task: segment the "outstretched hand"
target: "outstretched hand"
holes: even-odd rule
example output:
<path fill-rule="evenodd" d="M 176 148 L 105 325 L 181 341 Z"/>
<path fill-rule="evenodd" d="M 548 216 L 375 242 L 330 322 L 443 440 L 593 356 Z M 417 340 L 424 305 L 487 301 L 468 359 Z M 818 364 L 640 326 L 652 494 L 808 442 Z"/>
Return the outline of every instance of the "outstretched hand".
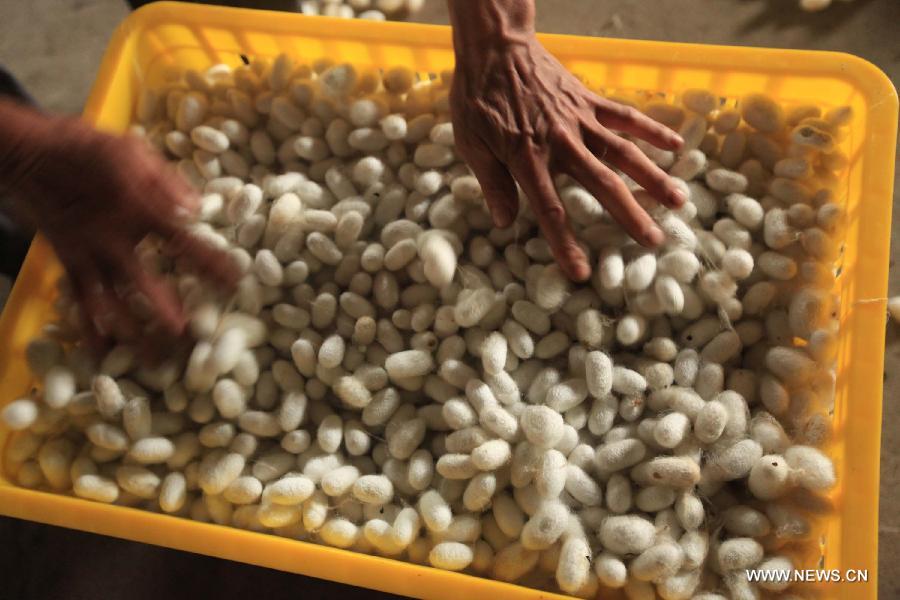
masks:
<path fill-rule="evenodd" d="M 624 182 L 607 163 L 622 170 L 665 206 L 677 208 L 687 200 L 671 179 L 632 143 L 615 132 L 623 132 L 667 150 L 677 150 L 683 142 L 676 133 L 633 108 L 599 97 L 585 88 L 528 32 L 505 36 L 472 50 L 457 49 L 457 62 L 451 94 L 451 109 L 457 148 L 479 180 L 496 227 L 508 227 L 518 214 L 517 182 L 528 199 L 542 231 L 563 271 L 576 282 L 587 279 L 592 271 L 567 219 L 565 209 L 554 187 L 553 174 L 568 173 L 594 195 L 635 240 L 648 247 L 660 244 L 665 236 L 645 210 L 639 205 Z"/>
<path fill-rule="evenodd" d="M 79 120 L 40 116 L 52 123 L 43 123 L 29 140 L 16 149 L 18 167 L 12 182 L 13 191 L 20 197 L 42 233 L 48 238 L 68 273 L 76 299 L 80 302 L 89 339 L 98 344 L 108 339 L 133 340 L 142 335 L 141 326 L 125 299 L 135 291 L 144 296 L 163 335 L 178 336 L 185 330 L 186 318 L 175 290 L 169 283 L 144 268 L 134 250 L 149 235 L 161 240 L 163 251 L 171 257 L 180 257 L 220 284 L 234 285 L 238 274 L 230 258 L 188 233 L 185 226 L 199 206 L 197 195 L 183 179 L 140 140 L 129 136 L 119 137 L 98 132 Z"/>

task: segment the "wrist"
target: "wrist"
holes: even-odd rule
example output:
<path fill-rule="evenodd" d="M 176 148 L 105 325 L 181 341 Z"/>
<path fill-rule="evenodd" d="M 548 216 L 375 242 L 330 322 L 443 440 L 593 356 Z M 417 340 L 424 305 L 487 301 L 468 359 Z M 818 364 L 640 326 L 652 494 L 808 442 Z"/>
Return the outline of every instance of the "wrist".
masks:
<path fill-rule="evenodd" d="M 527 43 L 534 37 L 534 0 L 447 0 L 453 31 L 454 47 L 457 59 L 470 55 L 479 55 L 487 49 Z"/>
<path fill-rule="evenodd" d="M 43 160 L 51 133 L 56 127 L 57 118 L 47 116 L 30 107 L 7 100 L 0 100 L 0 185 L 14 191 L 21 189 L 34 175 Z"/>

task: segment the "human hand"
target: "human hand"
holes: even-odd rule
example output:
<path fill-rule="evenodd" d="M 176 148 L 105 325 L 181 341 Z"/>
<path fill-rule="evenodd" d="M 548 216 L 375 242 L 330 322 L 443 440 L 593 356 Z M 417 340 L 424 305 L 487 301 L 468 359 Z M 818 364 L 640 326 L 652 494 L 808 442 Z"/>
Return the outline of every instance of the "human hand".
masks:
<path fill-rule="evenodd" d="M 553 174 L 568 173 L 594 195 L 635 240 L 648 247 L 661 244 L 665 235 L 635 199 L 622 179 L 605 162 L 621 169 L 665 206 L 677 208 L 687 200 L 671 179 L 632 143 L 615 132 L 623 132 L 668 150 L 678 149 L 683 142 L 676 133 L 633 108 L 600 97 L 589 91 L 543 48 L 526 26 L 505 22 L 506 30 L 467 40 L 464 32 L 457 34 L 457 62 L 451 93 L 451 110 L 457 149 L 479 179 L 496 227 L 508 227 L 515 219 L 518 209 L 517 181 L 528 198 L 542 231 L 563 271 L 576 282 L 589 278 L 591 268 L 567 220 L 565 209 L 554 187 Z M 454 22 L 457 31 L 468 26 Z"/>
<path fill-rule="evenodd" d="M 145 333 L 126 300 L 135 290 L 143 296 L 162 335 L 181 336 L 187 320 L 178 297 L 172 285 L 143 267 L 135 251 L 138 243 L 150 236 L 160 240 L 165 254 L 185 260 L 200 272 L 226 287 L 236 284 L 237 272 L 229 257 L 189 234 L 184 227 L 200 204 L 196 193 L 137 137 L 118 137 L 99 132 L 78 120 L 40 116 L 47 121 L 37 127 L 29 141 L 19 144 L 12 186 L 42 233 L 48 238 L 69 275 L 74 295 L 81 305 L 89 341 L 97 347 L 109 339 L 134 340 Z"/>

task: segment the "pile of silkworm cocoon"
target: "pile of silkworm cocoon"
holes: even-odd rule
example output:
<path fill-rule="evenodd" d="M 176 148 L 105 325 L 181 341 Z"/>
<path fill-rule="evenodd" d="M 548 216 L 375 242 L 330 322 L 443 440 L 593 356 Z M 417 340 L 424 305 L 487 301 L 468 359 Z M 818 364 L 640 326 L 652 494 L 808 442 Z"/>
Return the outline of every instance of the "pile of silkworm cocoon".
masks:
<path fill-rule="evenodd" d="M 79 310 L 65 281 L 59 285 L 58 318 L 27 346 L 26 359 L 37 380 L 33 393 L 4 407 L 3 421 L 16 431 L 6 453 L 7 472 L 20 485 L 395 558 L 588 598 L 607 588 L 623 588 L 632 599 L 746 599 L 791 592 L 787 582 L 749 583 L 744 569 L 791 569 L 815 562 L 837 475 L 826 449 L 831 433 L 838 323 L 833 263 L 839 255 L 843 212 L 832 191 L 848 161 L 838 148 L 851 116 L 849 108 L 783 107 L 764 95 L 752 94 L 727 104 L 704 90 L 688 90 L 670 102 L 649 94 L 631 102 L 684 136 L 685 146 L 678 154 L 637 144 L 685 189 L 690 201 L 676 211 L 659 207 L 631 179 L 624 180 L 668 236 L 661 248 L 647 249 L 632 241 L 592 195 L 564 175 L 557 179 L 559 195 L 594 268 L 589 283 L 573 285 L 555 263 L 526 200 L 511 228 L 493 228 L 478 181 L 456 155 L 447 99 L 453 73 L 419 77 L 407 67 L 368 71 L 324 60 L 308 65 L 280 57 L 183 73 L 138 99 L 134 130 L 167 156 L 204 196 L 192 234 L 227 252 L 244 273 L 234 293 L 215 291 L 181 259 L 168 259 L 150 239 L 137 249 L 145 267 L 172 280 L 189 312 L 192 342 L 153 367 L 140 364 L 136 349 L 120 343 L 96 362 L 78 337 Z"/>
<path fill-rule="evenodd" d="M 318 15 L 342 18 L 357 18 L 381 21 L 388 19 L 393 20 L 410 16 L 420 11 L 424 4 L 424 0 L 301 0 L 298 4 L 300 12 L 307 15 Z"/>

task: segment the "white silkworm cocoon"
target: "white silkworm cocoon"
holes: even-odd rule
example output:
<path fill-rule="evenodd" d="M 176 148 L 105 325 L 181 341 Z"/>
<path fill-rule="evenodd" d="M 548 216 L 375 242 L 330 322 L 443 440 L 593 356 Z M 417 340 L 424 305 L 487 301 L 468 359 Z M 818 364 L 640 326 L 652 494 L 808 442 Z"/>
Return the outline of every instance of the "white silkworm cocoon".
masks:
<path fill-rule="evenodd" d="M 671 456 L 659 456 L 636 466 L 631 472 L 631 476 L 634 481 L 643 485 L 663 485 L 678 488 L 685 488 L 693 486 L 700 480 L 701 474 L 699 465 L 689 457 Z"/>
<path fill-rule="evenodd" d="M 632 492 L 630 480 L 625 476 L 616 472 L 610 477 L 606 483 L 606 490 L 605 495 L 607 507 L 614 513 L 619 514 L 623 514 L 629 511 L 632 505 Z"/>
<path fill-rule="evenodd" d="M 683 441 L 690 431 L 691 427 L 691 420 L 685 415 L 678 412 L 674 412 L 666 415 L 657 422 L 654 428 L 653 436 L 656 443 L 665 448 L 674 448 L 679 445 Z"/>
<path fill-rule="evenodd" d="M 826 491 L 835 486 L 836 478 L 832 461 L 819 450 L 810 446 L 802 446 L 798 445 L 789 447 L 784 453 L 784 458 L 788 465 L 793 470 L 792 478 L 798 484 L 812 491 Z"/>
<path fill-rule="evenodd" d="M 640 462 L 646 454 L 646 446 L 641 440 L 633 438 L 623 439 L 623 440 L 608 442 L 597 447 L 595 458 L 595 463 L 600 472 L 613 472 L 623 470 Z"/>
<path fill-rule="evenodd" d="M 408 464 L 407 477 L 409 484 L 413 489 L 420 491 L 426 489 L 432 482 L 434 475 L 434 461 L 431 454 L 428 450 L 420 449 L 414 452 L 410 457 Z"/>
<path fill-rule="evenodd" d="M 6 426 L 15 431 L 25 430 L 32 426 L 37 419 L 39 413 L 37 405 L 30 399 L 26 398 L 22 398 L 14 401 L 5 406 L 0 414 Z"/>
<path fill-rule="evenodd" d="M 557 498 L 565 487 L 566 477 L 565 468 L 567 464 L 566 457 L 558 450 L 553 449 L 545 451 L 540 461 L 535 476 L 535 486 L 540 496 L 544 498 Z"/>
<path fill-rule="evenodd" d="M 791 572 L 795 569 L 795 564 L 789 557 L 777 555 L 779 556 L 768 556 L 755 566 L 757 570 L 768 573 L 781 572 Z M 772 591 L 782 591 L 788 588 L 791 584 L 790 582 L 776 581 L 762 581 L 758 584 L 761 589 Z M 764 574 L 765 579 L 772 579 L 771 575 L 767 578 Z"/>
<path fill-rule="evenodd" d="M 619 321 L 616 328 L 616 338 L 623 346 L 630 346 L 635 344 L 642 340 L 647 330 L 647 319 L 641 315 L 630 313 L 622 317 Z"/>
<path fill-rule="evenodd" d="M 517 539 L 521 535 L 525 522 L 524 514 L 514 500 L 507 494 L 498 494 L 494 499 L 492 505 L 492 513 L 497 525 L 503 533 L 513 539 Z"/>
<path fill-rule="evenodd" d="M 480 413 L 479 421 L 482 427 L 507 441 L 511 441 L 515 439 L 519 431 L 518 419 L 501 406 L 490 406 Z"/>
<path fill-rule="evenodd" d="M 657 270 L 657 263 L 655 255 L 651 253 L 644 253 L 627 264 L 624 269 L 624 284 L 627 289 L 634 291 L 639 291 L 647 288 L 652 282 Z"/>
<path fill-rule="evenodd" d="M 709 466 L 713 474 L 723 480 L 732 480 L 747 476 L 755 464 L 762 455 L 762 447 L 753 439 L 744 439 L 723 450 L 710 461 Z"/>
<path fill-rule="evenodd" d="M 599 485 L 581 468 L 573 464 L 569 464 L 566 468 L 566 479 L 565 490 L 576 500 L 585 506 L 595 506 L 600 504 L 602 499 L 602 491 Z"/>
<path fill-rule="evenodd" d="M 764 552 L 762 545 L 754 539 L 745 537 L 739 537 L 726 540 L 719 545 L 717 556 L 718 561 L 722 569 L 728 571 L 740 569 L 747 569 L 752 567 L 762 560 Z"/>
<path fill-rule="evenodd" d="M 385 368 L 389 377 L 393 379 L 400 378 L 416 377 L 426 375 L 434 369 L 434 361 L 430 353 L 420 350 L 406 350 L 389 355 L 385 363 Z"/>
<path fill-rule="evenodd" d="M 393 497 L 394 493 L 394 489 L 390 479 L 383 475 L 363 475 L 353 484 L 352 493 L 356 499 L 365 504 L 371 504 L 380 505 L 387 504 Z"/>
<path fill-rule="evenodd" d="M 201 463 L 198 483 L 201 489 L 207 494 L 213 495 L 222 493 L 228 485 L 238 477 L 246 464 L 246 459 L 238 453 L 228 453 L 214 452 L 207 455 Z"/>
<path fill-rule="evenodd" d="M 116 482 L 123 490 L 140 498 L 147 499 L 152 499 L 157 497 L 161 483 L 160 478 L 153 472 L 143 467 L 123 465 L 117 468 L 115 472 Z M 45 470 L 45 474 L 52 485 L 52 481 Z"/>
<path fill-rule="evenodd" d="M 474 466 L 481 471 L 494 471 L 510 461 L 511 457 L 511 449 L 509 443 L 501 439 L 487 441 L 474 449 L 471 453 L 471 459 Z"/>
<path fill-rule="evenodd" d="M 551 408 L 561 413 L 566 411 L 582 403 L 586 398 L 588 394 L 587 383 L 582 379 L 571 379 L 566 381 L 558 383 L 549 388 L 544 398 L 544 402 Z M 631 372 L 639 377 L 637 373 Z M 615 382 L 615 374 L 613 378 Z"/>
<path fill-rule="evenodd" d="M 93 474 L 84 474 L 74 479 L 73 484 L 73 491 L 77 496 L 91 500 L 108 504 L 116 501 L 119 496 L 119 488 L 116 482 L 109 478 Z"/>
<path fill-rule="evenodd" d="M 426 279 L 436 288 L 441 289 L 452 281 L 456 271 L 457 259 L 455 251 L 445 237 L 435 234 L 429 235 L 425 234 L 421 239 L 418 249 L 419 256 L 422 260 Z"/>
<path fill-rule="evenodd" d="M 691 149 L 681 154 L 669 170 L 669 175 L 688 181 L 695 178 L 698 175 L 706 168 L 707 158 L 703 152 L 697 149 Z"/>
<path fill-rule="evenodd" d="M 418 506 L 419 512 L 426 527 L 430 531 L 438 533 L 446 530 L 450 525 L 452 521 L 453 515 L 449 506 L 445 499 L 437 491 L 432 489 L 425 492 L 419 499 Z"/>
<path fill-rule="evenodd" d="M 340 548 L 348 548 L 355 544 L 360 534 L 360 528 L 349 520 L 342 518 L 333 518 L 326 521 L 318 532 L 319 536 L 326 544 Z"/>
<path fill-rule="evenodd" d="M 719 439 L 725 429 L 728 419 L 728 413 L 725 407 L 719 401 L 711 400 L 704 405 L 697 414 L 694 421 L 693 429 L 694 433 L 701 442 L 709 445 Z"/>
<path fill-rule="evenodd" d="M 789 385 L 797 385 L 805 383 L 811 379 L 817 367 L 814 361 L 802 350 L 788 347 L 773 347 L 766 353 L 765 360 L 766 367 L 777 377 Z"/>
<path fill-rule="evenodd" d="M 570 514 L 568 509 L 561 502 L 548 500 L 544 502 L 525 524 L 521 533 L 521 543 L 524 548 L 532 550 L 542 550 L 548 548 L 560 538 L 568 525 Z"/>
<path fill-rule="evenodd" d="M 73 397 L 76 391 L 76 383 L 74 374 L 68 367 L 61 365 L 54 365 L 47 370 L 44 376 L 44 390 L 43 395 L 44 401 L 50 408 L 57 409 L 65 407 Z"/>
<path fill-rule="evenodd" d="M 402 460 L 408 459 L 418 447 L 424 439 L 426 432 L 426 422 L 421 418 L 413 418 L 399 425 L 391 434 L 387 434 L 388 440 L 388 450 L 393 457 Z"/>
<path fill-rule="evenodd" d="M 701 526 L 706 516 L 705 508 L 702 502 L 694 493 L 688 492 L 681 492 L 675 502 L 675 509 L 678 520 L 682 527 L 687 530 L 696 530 Z"/>
<path fill-rule="evenodd" d="M 556 573 L 556 579 L 557 583 L 563 591 L 581 597 L 590 598 L 596 596 L 597 580 L 593 579 L 593 585 L 590 585 L 591 579 L 591 549 L 584 537 L 572 536 L 563 541 Z"/>
<path fill-rule="evenodd" d="M 616 589 L 622 587 L 626 584 L 628 577 L 627 567 L 623 561 L 613 554 L 607 552 L 603 552 L 594 559 L 594 570 L 599 580 L 604 586 Z"/>
<path fill-rule="evenodd" d="M 337 497 L 348 493 L 360 476 L 360 471 L 356 467 L 349 465 L 338 467 L 338 468 L 323 475 L 319 484 L 323 492 L 330 497 Z"/>
<path fill-rule="evenodd" d="M 486 316 L 493 305 L 496 298 L 495 292 L 487 288 L 481 288 L 474 290 L 461 292 L 454 309 L 454 317 L 457 324 L 461 327 L 474 327 Z"/>
<path fill-rule="evenodd" d="M 514 303 L 511 308 L 512 315 L 516 321 L 529 331 L 537 335 L 545 335 L 549 333 L 551 328 L 551 324 L 549 316 L 541 309 L 536 305 L 526 300 L 519 300 Z M 463 327 L 472 325 L 465 325 L 457 320 L 457 322 Z"/>
<path fill-rule="evenodd" d="M 680 545 L 673 541 L 664 540 L 647 549 L 637 556 L 630 564 L 630 572 L 632 576 L 641 581 L 652 581 L 666 578 L 676 574 L 684 561 L 684 552 Z"/>
<path fill-rule="evenodd" d="M 181 510 L 187 499 L 187 484 L 185 476 L 179 472 L 171 472 L 162 481 L 160 488 L 158 501 L 161 509 L 167 513 L 175 513 Z"/>
<path fill-rule="evenodd" d="M 630 396 L 642 394 L 646 390 L 647 384 L 646 379 L 638 372 L 619 366 L 614 366 L 612 376 L 612 390 L 619 394 Z"/>
<path fill-rule="evenodd" d="M 165 462 L 174 455 L 175 448 L 172 442 L 166 438 L 162 437 L 146 437 L 134 442 L 128 453 L 128 457 L 140 464 L 156 464 Z"/>
<path fill-rule="evenodd" d="M 491 573 L 493 577 L 502 581 L 516 581 L 534 569 L 540 557 L 540 552 L 524 548 L 519 542 L 513 542 L 498 551 L 494 558 L 494 564 Z"/>
<path fill-rule="evenodd" d="M 452 571 L 459 571 L 464 569 L 470 565 L 474 559 L 474 552 L 472 547 L 463 543 L 447 541 L 436 544 L 431 550 L 428 557 L 430 564 L 435 567 Z"/>
<path fill-rule="evenodd" d="M 809 339 L 816 327 L 826 320 L 831 304 L 829 296 L 824 292 L 811 288 L 801 288 L 792 296 L 788 310 L 788 316 L 791 332 L 798 337 Z"/>
<path fill-rule="evenodd" d="M 565 301 L 569 294 L 569 280 L 563 273 L 558 265 L 554 264 L 550 264 L 542 269 L 537 279 L 534 302 L 542 309 L 551 312 L 560 308 Z"/>
<path fill-rule="evenodd" d="M 304 476 L 298 475 L 290 475 L 277 480 L 267 485 L 264 494 L 264 498 L 269 502 L 280 505 L 293 506 L 299 505 L 312 496 L 315 490 L 315 485 L 312 480 Z"/>
<path fill-rule="evenodd" d="M 753 93 L 742 98 L 739 104 L 739 110 L 744 121 L 759 132 L 770 134 L 777 132 L 785 123 L 785 117 L 783 109 L 771 98 L 763 94 Z"/>
<path fill-rule="evenodd" d="M 495 474 L 490 472 L 481 472 L 471 478 L 465 488 L 463 496 L 463 504 L 466 509 L 470 511 L 477 512 L 483 511 L 490 505 L 491 499 L 497 488 L 497 479 Z"/>
<path fill-rule="evenodd" d="M 600 541 L 606 550 L 619 555 L 638 554 L 649 548 L 653 543 L 655 535 L 655 529 L 654 524 L 642 517 L 633 515 L 611 516 L 602 524 L 598 533 Z"/>
<path fill-rule="evenodd" d="M 649 513 L 657 513 L 673 505 L 676 499 L 676 492 L 671 488 L 660 486 L 649 486 L 641 489 L 635 494 L 634 499 L 635 506 L 640 510 Z"/>
<path fill-rule="evenodd" d="M 563 418 L 558 412 L 547 406 L 528 406 L 522 413 L 519 418 L 522 431 L 530 443 L 538 447 L 547 449 L 552 448 L 558 443 L 563 434 Z"/>
<path fill-rule="evenodd" d="M 598 398 L 604 397 L 611 392 L 613 385 L 613 365 L 611 360 L 608 355 L 601 351 L 592 351 L 587 354 L 585 358 L 585 379 L 587 384 L 588 390 L 593 397 Z"/>
<path fill-rule="evenodd" d="M 745 505 L 737 505 L 726 509 L 723 513 L 724 526 L 727 531 L 733 535 L 757 538 L 767 535 L 771 530 L 771 525 L 767 516 L 763 513 Z"/>

